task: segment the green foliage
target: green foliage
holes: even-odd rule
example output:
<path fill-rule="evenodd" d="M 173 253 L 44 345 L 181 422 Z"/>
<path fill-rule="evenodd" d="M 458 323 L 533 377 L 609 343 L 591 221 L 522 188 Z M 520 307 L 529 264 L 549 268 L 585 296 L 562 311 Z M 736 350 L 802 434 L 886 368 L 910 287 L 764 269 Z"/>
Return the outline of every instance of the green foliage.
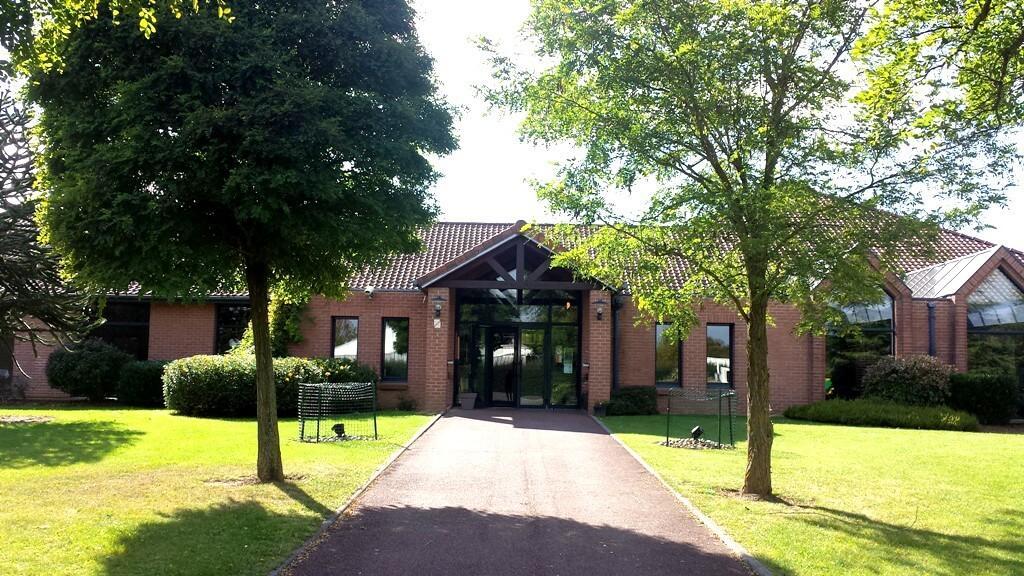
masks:
<path fill-rule="evenodd" d="M 949 406 L 976 415 L 982 424 L 997 425 L 1007 424 L 1016 413 L 1020 392 L 1018 383 L 1013 374 L 986 372 L 953 373 L 950 380 L 950 395 Z"/>
<path fill-rule="evenodd" d="M 943 406 L 917 406 L 877 399 L 864 398 L 856 400 L 828 400 L 807 405 L 790 407 L 784 414 L 786 418 L 855 426 L 970 431 L 978 430 L 978 421 L 976 417 L 966 412 L 956 410 Z"/>
<path fill-rule="evenodd" d="M 167 362 L 161 361 L 130 361 L 123 365 L 120 371 L 117 383 L 116 394 L 118 402 L 125 405 L 144 407 L 164 407 L 163 386 L 163 372 Z"/>
<path fill-rule="evenodd" d="M 1024 4 L 1010 0 L 968 0 L 961 2 L 922 2 L 911 0 L 889 0 L 872 15 L 873 26 L 858 47 L 859 58 L 869 66 L 870 97 L 886 103 L 891 108 L 904 109 L 913 103 L 914 92 L 927 93 L 930 100 L 925 110 L 928 121 L 938 126 L 946 124 L 985 128 L 996 125 L 1018 122 L 1024 117 Z"/>
<path fill-rule="evenodd" d="M 829 393 L 830 397 L 850 400 L 862 397 L 864 392 L 863 379 L 866 368 L 876 362 L 881 357 L 869 354 L 867 355 L 859 355 L 843 356 L 835 359 L 832 366 L 832 387 Z"/>
<path fill-rule="evenodd" d="M 657 414 L 657 388 L 646 386 L 644 387 L 624 387 L 614 391 L 606 405 L 606 414 L 610 416 L 617 415 L 642 415 Z"/>
<path fill-rule="evenodd" d="M 274 295 L 271 300 L 269 311 L 270 334 L 272 355 L 276 357 L 284 357 L 288 355 L 288 349 L 290 345 L 299 343 L 303 341 L 302 324 L 307 317 L 308 299 L 304 298 L 298 301 L 286 301 L 283 296 Z M 254 346 L 252 326 L 251 320 L 238 345 L 228 352 L 231 354 L 250 355 L 254 353 Z"/>
<path fill-rule="evenodd" d="M 61 255 L 66 271 L 87 286 L 105 291 L 138 281 L 147 292 L 170 297 L 200 296 L 242 282 L 244 269 L 251 266 L 293 296 L 314 293 L 339 295 L 352 272 L 392 254 L 419 249 L 417 230 L 435 214 L 427 189 L 437 176 L 425 154 L 442 154 L 454 148 L 449 109 L 436 95 L 430 60 L 416 39 L 412 11 L 403 0 L 361 1 L 333 4 L 317 0 L 232 1 L 233 24 L 219 17 L 215 8 L 202 4 L 195 15 L 161 20 L 161 32 L 148 39 L 136 28 L 113 24 L 109 5 L 101 1 L 98 17 L 82 23 L 59 45 L 64 64 L 59 71 L 32 61 L 28 94 L 43 109 L 38 122 L 44 150 L 40 179 L 48 193 L 38 213 L 44 236 Z"/>
<path fill-rule="evenodd" d="M 256 412 L 255 356 L 226 355 L 222 356 L 197 356 L 176 360 L 167 365 L 164 372 L 164 397 L 167 407 L 183 415 L 198 416 L 252 416 Z M 299 384 L 303 382 L 377 382 L 377 375 L 371 368 L 346 360 L 290 358 L 275 358 L 273 365 L 278 412 L 282 416 L 292 416 L 296 414 Z"/>
<path fill-rule="evenodd" d="M 98 340 L 87 340 L 71 349 L 61 348 L 54 351 L 49 357 L 46 369 L 47 379 L 51 387 L 61 390 L 75 397 L 85 397 L 93 401 L 100 401 L 114 394 L 122 367 L 133 360 L 130 355 L 111 345 Z"/>
<path fill-rule="evenodd" d="M 865 369 L 863 380 L 863 393 L 865 397 L 891 401 L 903 404 L 923 406 L 936 406 L 945 404 L 949 401 L 951 368 L 930 356 L 891 357 L 887 356 L 879 359 Z"/>

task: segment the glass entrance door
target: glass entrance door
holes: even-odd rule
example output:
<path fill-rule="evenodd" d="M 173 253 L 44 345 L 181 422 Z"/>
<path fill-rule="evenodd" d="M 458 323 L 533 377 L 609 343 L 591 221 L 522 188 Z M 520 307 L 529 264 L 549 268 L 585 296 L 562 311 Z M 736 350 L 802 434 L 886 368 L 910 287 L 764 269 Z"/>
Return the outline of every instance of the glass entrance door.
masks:
<path fill-rule="evenodd" d="M 486 330 L 486 359 L 488 391 L 486 400 L 492 405 L 505 406 L 516 406 L 518 382 L 517 358 L 518 346 L 518 329 L 493 327 Z"/>
<path fill-rule="evenodd" d="M 546 404 L 547 390 L 547 359 L 549 355 L 547 343 L 546 332 L 545 328 L 521 328 L 520 333 L 519 346 L 520 368 L 520 406 L 529 407 L 541 407 Z"/>

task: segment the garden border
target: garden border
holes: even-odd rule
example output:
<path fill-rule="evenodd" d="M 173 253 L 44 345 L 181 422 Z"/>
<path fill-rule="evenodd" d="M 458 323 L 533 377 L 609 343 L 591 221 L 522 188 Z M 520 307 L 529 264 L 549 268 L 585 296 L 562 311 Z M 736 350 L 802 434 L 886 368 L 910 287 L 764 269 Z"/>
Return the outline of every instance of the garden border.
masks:
<path fill-rule="evenodd" d="M 592 419 L 638 462 L 645 470 L 656 478 L 692 515 L 712 532 L 734 553 L 741 558 L 753 572 L 759 576 L 773 576 L 771 570 L 747 551 L 744 547 L 737 542 L 719 525 L 674 488 L 638 454 L 617 437 L 601 420 L 594 415 L 590 415 Z"/>
<path fill-rule="evenodd" d="M 289 567 L 306 551 L 312 548 L 323 536 L 332 525 L 339 521 L 358 498 L 367 491 L 372 484 L 406 451 L 443 416 L 444 412 L 436 414 L 407 441 L 399 448 L 393 452 L 385 462 L 375 470 L 368 480 L 355 490 L 343 504 L 330 516 L 324 519 L 317 531 L 308 538 L 281 563 L 269 573 L 269 576 L 285 576 Z"/>

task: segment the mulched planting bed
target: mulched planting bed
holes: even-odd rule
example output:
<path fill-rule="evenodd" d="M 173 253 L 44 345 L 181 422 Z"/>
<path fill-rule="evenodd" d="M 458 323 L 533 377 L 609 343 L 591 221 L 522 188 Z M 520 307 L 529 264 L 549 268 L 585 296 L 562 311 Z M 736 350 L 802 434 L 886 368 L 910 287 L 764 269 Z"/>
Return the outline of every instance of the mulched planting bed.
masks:
<path fill-rule="evenodd" d="M 662 441 L 658 442 L 659 445 L 677 448 L 684 448 L 696 450 L 715 449 L 734 449 L 736 446 L 721 444 L 717 442 L 704 439 L 682 438 L 668 441 Z"/>

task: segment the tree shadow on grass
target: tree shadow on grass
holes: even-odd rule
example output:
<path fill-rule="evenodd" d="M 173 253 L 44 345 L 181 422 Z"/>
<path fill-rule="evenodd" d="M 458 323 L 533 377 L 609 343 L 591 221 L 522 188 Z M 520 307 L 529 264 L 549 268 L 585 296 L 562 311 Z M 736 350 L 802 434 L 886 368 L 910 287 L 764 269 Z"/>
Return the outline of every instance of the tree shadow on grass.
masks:
<path fill-rule="evenodd" d="M 878 556 L 878 564 L 889 562 L 904 566 L 912 572 L 942 575 L 957 575 L 982 573 L 997 574 L 1024 574 L 1024 540 L 1018 536 L 1024 525 L 1024 515 L 1019 511 L 1004 509 L 987 519 L 986 525 L 999 527 L 1002 534 L 995 537 L 944 533 L 913 526 L 916 519 L 910 518 L 906 525 L 879 521 L 858 513 L 818 506 L 795 506 L 802 521 L 837 537 L 852 540 L 871 563 L 870 556 Z M 932 558 L 929 568 L 920 566 L 921 556 Z"/>
<path fill-rule="evenodd" d="M 225 575 L 266 574 L 277 565 L 315 529 L 319 521 L 306 514 L 273 512 L 256 502 L 230 502 L 201 509 L 181 509 L 159 520 L 143 524 L 128 532 L 115 543 L 117 552 L 103 558 L 103 574 L 113 576 L 170 575 Z"/>
<path fill-rule="evenodd" d="M 134 443 L 143 433 L 109 421 L 90 421 L 86 422 L 53 422 L 22 424 L 0 424 L 0 466 L 11 468 L 22 468 L 32 466 L 64 466 L 79 463 L 99 461 L 117 448 Z"/>
<path fill-rule="evenodd" d="M 458 507 L 426 508 L 403 506 L 366 506 L 334 524 L 313 548 L 302 551 L 296 562 L 282 570 L 284 574 L 294 576 L 369 574 L 465 575 L 516 576 L 527 574 L 566 574 L 594 576 L 635 574 L 653 576 L 690 574 L 712 576 L 748 576 L 749 570 L 701 527 L 693 534 L 673 528 L 667 534 L 648 534 L 615 526 L 592 524 L 561 517 L 487 512 Z"/>

